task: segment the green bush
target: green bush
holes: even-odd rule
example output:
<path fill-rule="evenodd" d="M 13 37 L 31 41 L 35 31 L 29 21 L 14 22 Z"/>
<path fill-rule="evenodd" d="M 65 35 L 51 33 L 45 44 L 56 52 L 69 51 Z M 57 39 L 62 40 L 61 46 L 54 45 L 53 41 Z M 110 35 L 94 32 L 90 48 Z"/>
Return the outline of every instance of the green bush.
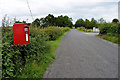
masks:
<path fill-rule="evenodd" d="M 101 34 L 114 33 L 118 33 L 116 34 L 120 33 L 119 30 L 120 32 L 120 24 L 118 25 L 119 24 L 109 23 L 104 23 L 99 26 L 100 31 L 100 35 Z"/>
<path fill-rule="evenodd" d="M 63 34 L 62 33 L 70 29 L 68 28 L 51 27 L 43 29 L 35 28 L 30 27 L 30 44 L 26 45 L 13 45 L 13 38 L 12 27 L 4 27 L 6 28 L 2 28 L 2 45 L 3 43 L 2 52 L 2 76 L 3 78 L 7 78 L 18 77 L 16 76 L 23 73 L 21 72 L 25 69 L 22 67 L 24 67 L 26 63 L 30 63 L 35 60 L 39 62 L 40 61 L 44 59 L 45 57 L 46 59 L 45 55 L 49 52 L 50 48 L 50 46 L 46 41 L 50 40 L 54 40 L 58 38 L 58 37 Z"/>
<path fill-rule="evenodd" d="M 119 33 L 120 35 L 120 24 L 110 23 L 103 23 L 102 25 L 101 23 L 99 27 L 100 31 L 100 35 L 105 35 L 104 38 L 105 39 L 112 42 L 120 44 L 119 37 L 120 37 Z"/>
<path fill-rule="evenodd" d="M 85 31 L 85 27 L 77 27 L 76 29 L 80 31 Z"/>
<path fill-rule="evenodd" d="M 106 34 L 111 26 L 111 24 L 109 23 L 104 23 L 99 26 L 100 32 L 100 34 Z"/>
<path fill-rule="evenodd" d="M 49 40 L 55 40 L 65 32 L 69 30 L 71 28 L 65 27 L 66 28 L 62 27 L 51 27 L 53 26 L 47 28 L 41 29 L 41 31 L 45 31 L 46 34 L 49 35 Z"/>
<path fill-rule="evenodd" d="M 87 29 L 86 32 L 93 32 L 93 30 L 91 29 Z"/>
<path fill-rule="evenodd" d="M 85 29 L 85 27 L 79 27 L 79 30 L 84 31 Z"/>
<path fill-rule="evenodd" d="M 91 29 L 87 29 L 84 27 L 78 27 L 76 28 L 80 31 L 89 32 L 93 32 L 93 30 Z"/>

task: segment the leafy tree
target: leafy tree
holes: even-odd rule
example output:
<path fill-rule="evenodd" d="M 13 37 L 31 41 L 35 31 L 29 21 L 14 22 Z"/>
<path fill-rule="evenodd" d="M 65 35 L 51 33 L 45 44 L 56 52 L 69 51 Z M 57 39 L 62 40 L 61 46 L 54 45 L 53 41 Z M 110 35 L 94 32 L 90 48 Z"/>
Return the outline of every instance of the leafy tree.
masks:
<path fill-rule="evenodd" d="M 73 27 L 72 18 L 68 18 L 70 17 L 66 16 L 60 15 L 62 16 L 58 16 L 56 19 L 56 26 L 65 27 L 72 27 L 72 25 Z"/>
<path fill-rule="evenodd" d="M 32 26 L 35 26 L 33 27 L 38 26 L 36 27 L 40 26 L 40 19 L 36 18 L 38 19 L 36 19 L 32 22 Z"/>
<path fill-rule="evenodd" d="M 119 20 L 115 18 L 115 19 L 112 20 L 112 23 L 118 23 L 119 21 Z"/>
<path fill-rule="evenodd" d="M 75 27 L 78 27 L 85 26 L 85 23 L 83 19 L 78 19 L 75 23 Z"/>
<path fill-rule="evenodd" d="M 93 18 L 91 19 L 91 23 L 90 27 L 93 28 L 93 27 L 97 27 L 97 21 Z"/>
<path fill-rule="evenodd" d="M 64 16 L 64 22 L 65 22 L 64 26 L 67 27 L 72 27 L 73 23 L 72 25 L 72 18 L 67 17 L 69 16 Z"/>
<path fill-rule="evenodd" d="M 55 19 L 53 15 L 51 14 L 49 14 L 49 15 L 45 17 L 45 25 L 48 26 L 54 26 Z"/>
<path fill-rule="evenodd" d="M 59 15 L 57 19 L 56 20 L 56 25 L 58 26 L 65 27 L 64 24 L 64 20 L 62 14 L 60 17 Z"/>
<path fill-rule="evenodd" d="M 40 18 L 40 26 L 44 26 L 45 19 L 44 18 Z"/>
<path fill-rule="evenodd" d="M 90 25 L 91 25 L 89 20 L 87 19 L 85 19 L 85 28 L 90 29 L 91 28 Z"/>
<path fill-rule="evenodd" d="M 45 27 L 50 26 L 54 26 L 67 27 L 71 27 L 71 29 L 73 25 L 72 20 L 72 18 L 67 17 L 69 16 L 64 16 L 62 15 L 57 17 L 53 17 L 55 16 L 51 14 L 47 14 L 49 15 L 44 18 L 37 19 L 32 23 L 33 27 L 34 25 L 37 26 L 41 26 Z"/>

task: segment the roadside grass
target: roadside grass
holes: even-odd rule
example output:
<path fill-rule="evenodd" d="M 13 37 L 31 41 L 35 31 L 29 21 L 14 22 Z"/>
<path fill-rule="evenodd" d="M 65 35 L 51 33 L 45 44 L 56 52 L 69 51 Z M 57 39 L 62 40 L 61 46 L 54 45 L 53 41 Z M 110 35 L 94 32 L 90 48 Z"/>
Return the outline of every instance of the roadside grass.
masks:
<path fill-rule="evenodd" d="M 49 53 L 55 55 L 55 53 L 56 50 L 59 45 L 60 42 L 66 33 L 70 31 L 68 31 L 66 32 L 55 41 L 48 41 L 48 42 L 51 46 L 50 52 Z M 54 53 L 54 54 L 53 54 L 53 53 Z"/>
<path fill-rule="evenodd" d="M 48 53 L 42 54 L 43 57 L 40 57 L 43 59 L 40 59 L 40 63 L 38 60 L 38 62 L 34 61 L 30 61 L 30 63 L 27 63 L 24 70 L 20 76 L 19 74 L 17 78 L 38 78 L 42 79 L 44 74 L 47 69 L 48 66 L 49 68 L 50 63 L 54 61 L 56 58 L 56 53 L 55 55 L 56 51 L 56 50 L 59 45 L 59 44 L 66 33 L 70 31 L 70 30 L 66 32 L 56 40 L 54 41 L 47 41 L 48 44 L 50 44 L 50 49 Z"/>
<path fill-rule="evenodd" d="M 85 32 L 85 31 L 77 29 L 78 31 Z"/>
<path fill-rule="evenodd" d="M 101 38 L 109 41 L 117 44 L 120 45 L 120 42 L 119 37 L 114 36 L 102 35 L 98 34 L 100 35 L 95 35 Z"/>
<path fill-rule="evenodd" d="M 86 31 L 81 30 L 77 29 L 79 31 L 87 33 L 93 33 L 93 31 L 89 31 L 89 29 Z"/>
<path fill-rule="evenodd" d="M 92 33 L 94 31 L 91 29 L 84 29 L 86 28 L 82 29 L 79 27 L 75 29 L 79 30 L 78 31 L 89 33 Z"/>

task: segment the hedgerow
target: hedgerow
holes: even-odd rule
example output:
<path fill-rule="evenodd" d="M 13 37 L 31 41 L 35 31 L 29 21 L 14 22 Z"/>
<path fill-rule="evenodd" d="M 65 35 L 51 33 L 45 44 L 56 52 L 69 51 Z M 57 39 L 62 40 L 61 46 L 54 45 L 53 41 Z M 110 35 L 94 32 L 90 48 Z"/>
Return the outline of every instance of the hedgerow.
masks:
<path fill-rule="evenodd" d="M 100 29 L 100 33 L 101 37 L 103 35 L 105 36 L 103 38 L 107 40 L 115 43 L 120 44 L 120 38 L 119 40 L 120 34 L 119 36 L 120 32 L 120 23 L 102 23 L 104 24 L 100 24 L 99 29 Z"/>
<path fill-rule="evenodd" d="M 84 27 L 77 27 L 77 30 L 85 32 L 93 32 L 93 30 L 91 29 L 87 29 Z"/>
<path fill-rule="evenodd" d="M 71 28 L 65 27 L 54 27 L 50 26 L 50 27 L 42 29 L 41 30 L 41 31 L 45 31 L 45 33 L 49 36 L 49 40 L 55 40 L 61 35 L 65 32 L 69 30 Z"/>
<path fill-rule="evenodd" d="M 119 33 L 120 28 L 120 24 L 108 23 L 104 23 L 99 26 L 100 31 L 100 35 L 101 34 L 114 33 L 115 33 L 119 34 L 120 32 Z"/>
<path fill-rule="evenodd" d="M 50 27 L 44 29 L 34 28 L 30 27 L 30 44 L 26 45 L 13 45 L 13 38 L 12 27 L 3 27 L 2 30 L 2 46 L 3 44 L 2 49 L 2 78 L 12 78 L 17 77 L 18 74 L 22 74 L 22 72 L 26 63 L 30 63 L 31 61 L 35 61 L 34 60 L 39 62 L 40 61 L 45 58 L 44 55 L 45 55 L 49 52 L 50 48 L 50 45 L 45 41 L 54 40 L 55 40 L 61 35 L 65 32 L 69 30 L 69 28 Z"/>
<path fill-rule="evenodd" d="M 85 31 L 85 27 L 77 27 L 77 29 L 81 31 Z"/>

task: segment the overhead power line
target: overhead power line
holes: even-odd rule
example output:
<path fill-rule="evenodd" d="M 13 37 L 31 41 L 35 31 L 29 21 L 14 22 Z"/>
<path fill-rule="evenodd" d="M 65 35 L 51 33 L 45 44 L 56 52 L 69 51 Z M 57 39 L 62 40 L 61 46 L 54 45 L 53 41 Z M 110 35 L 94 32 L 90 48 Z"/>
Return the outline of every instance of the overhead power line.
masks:
<path fill-rule="evenodd" d="M 28 7 L 28 8 L 30 12 L 30 14 L 33 20 L 34 20 L 31 9 L 30 10 L 30 6 L 28 0 L 26 0 Z"/>

